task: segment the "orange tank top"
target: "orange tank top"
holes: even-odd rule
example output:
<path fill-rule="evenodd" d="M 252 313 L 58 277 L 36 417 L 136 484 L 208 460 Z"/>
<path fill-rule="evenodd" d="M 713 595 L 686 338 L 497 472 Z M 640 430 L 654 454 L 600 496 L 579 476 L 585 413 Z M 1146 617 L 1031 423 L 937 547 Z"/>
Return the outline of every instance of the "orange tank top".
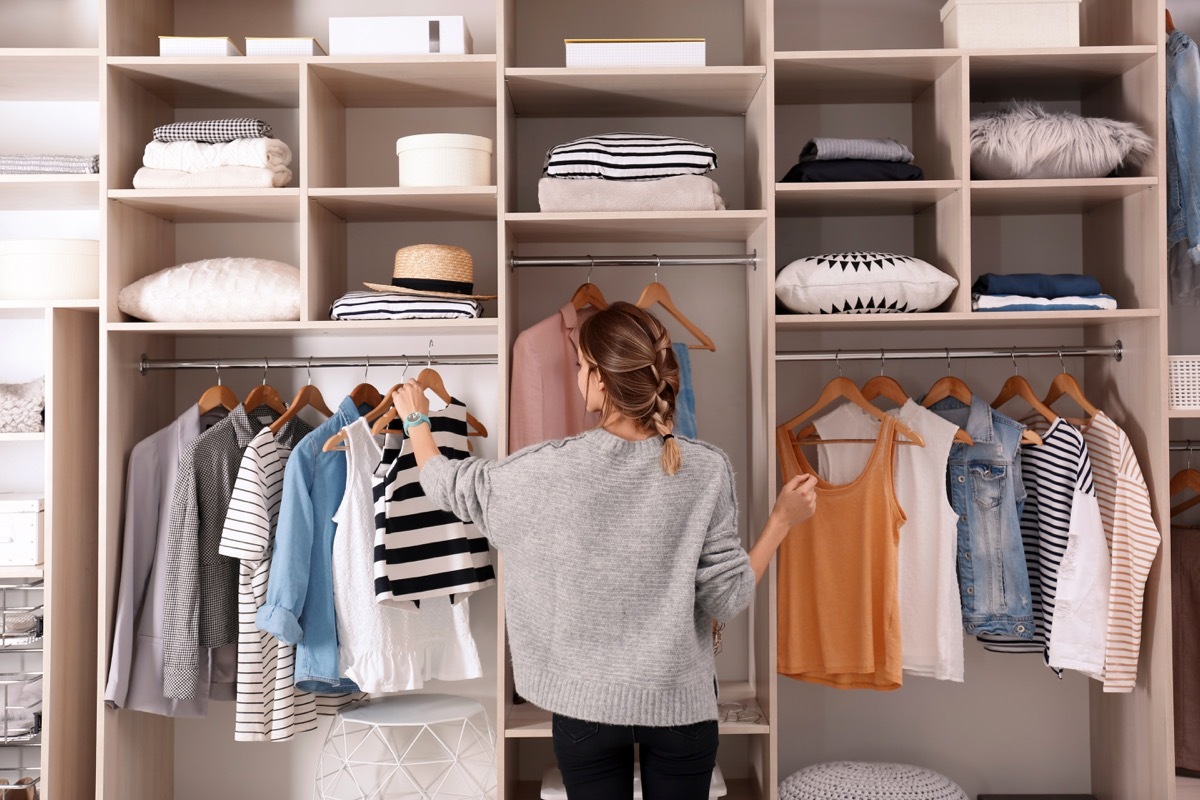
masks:
<path fill-rule="evenodd" d="M 841 688 L 891 690 L 902 686 L 901 633 L 897 587 L 899 528 L 906 519 L 894 493 L 895 422 L 890 416 L 883 423 L 866 467 L 853 483 L 833 485 L 818 476 L 816 514 L 790 531 L 779 550 L 778 628 L 778 673 L 800 680 Z M 784 481 L 804 473 L 817 475 L 787 429 L 777 429 L 778 452 Z"/>

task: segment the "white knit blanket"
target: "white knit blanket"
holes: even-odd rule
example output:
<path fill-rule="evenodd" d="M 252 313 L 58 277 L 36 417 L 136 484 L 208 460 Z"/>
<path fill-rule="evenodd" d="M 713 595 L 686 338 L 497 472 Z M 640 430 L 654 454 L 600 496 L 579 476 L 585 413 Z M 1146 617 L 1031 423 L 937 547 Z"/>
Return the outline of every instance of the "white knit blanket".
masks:
<path fill-rule="evenodd" d="M 143 161 L 144 166 L 155 169 L 194 172 L 217 167 L 236 166 L 267 168 L 288 167 L 292 160 L 292 152 L 286 143 L 277 139 L 259 137 L 238 139 L 228 142 L 212 144 L 193 141 L 179 141 L 169 142 L 151 141 L 146 145 Z"/>
<path fill-rule="evenodd" d="M 271 169 L 243 166 L 223 166 L 195 172 L 155 169 L 143 167 L 136 172 L 132 181 L 134 189 L 236 188 L 276 188 L 285 186 L 292 181 L 292 172 L 286 167 L 278 167 Z"/>
<path fill-rule="evenodd" d="M 540 179 L 538 188 L 540 211 L 545 212 L 635 211 L 705 211 L 722 210 L 726 207 L 719 193 L 719 186 L 711 179 L 702 175 L 682 175 L 658 179 L 641 181 L 621 181 L 598 178 L 576 179 L 544 177 Z"/>

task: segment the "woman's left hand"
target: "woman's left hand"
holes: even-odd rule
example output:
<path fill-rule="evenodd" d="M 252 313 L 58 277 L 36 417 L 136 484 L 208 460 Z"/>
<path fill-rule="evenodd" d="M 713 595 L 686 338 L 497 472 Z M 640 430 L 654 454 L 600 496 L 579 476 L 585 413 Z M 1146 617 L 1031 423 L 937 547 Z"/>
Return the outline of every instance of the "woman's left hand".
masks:
<path fill-rule="evenodd" d="M 392 398 L 394 407 L 401 420 L 414 412 L 429 415 L 429 401 L 424 392 L 424 388 L 414 379 L 410 379 L 394 392 Z"/>

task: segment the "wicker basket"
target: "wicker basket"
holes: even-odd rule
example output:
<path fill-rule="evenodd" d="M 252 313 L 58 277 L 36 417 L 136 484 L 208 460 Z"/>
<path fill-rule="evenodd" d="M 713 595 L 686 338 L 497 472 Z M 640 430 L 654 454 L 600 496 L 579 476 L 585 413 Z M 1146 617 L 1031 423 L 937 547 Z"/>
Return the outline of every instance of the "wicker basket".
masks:
<path fill-rule="evenodd" d="M 465 134 L 419 134 L 399 138 L 396 144 L 399 172 L 399 186 L 486 186 L 492 184 L 492 158 L 493 144 L 490 138 Z"/>
<path fill-rule="evenodd" d="M 1184 356 L 1169 356 L 1169 408 L 1180 409 L 1200 408 L 1200 355 L 1188 355 Z"/>

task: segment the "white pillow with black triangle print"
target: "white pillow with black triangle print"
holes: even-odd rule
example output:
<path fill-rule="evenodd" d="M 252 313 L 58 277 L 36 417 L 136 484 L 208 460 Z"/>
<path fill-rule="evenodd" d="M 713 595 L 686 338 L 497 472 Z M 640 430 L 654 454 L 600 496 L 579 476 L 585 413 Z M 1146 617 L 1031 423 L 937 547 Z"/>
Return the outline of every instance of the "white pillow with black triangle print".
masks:
<path fill-rule="evenodd" d="M 846 252 L 807 257 L 791 262 L 779 272 L 776 279 L 776 295 L 793 312 L 817 314 L 915 313 L 935 309 L 945 301 L 959 284 L 956 278 L 921 260 L 910 256 L 873 252 Z"/>

